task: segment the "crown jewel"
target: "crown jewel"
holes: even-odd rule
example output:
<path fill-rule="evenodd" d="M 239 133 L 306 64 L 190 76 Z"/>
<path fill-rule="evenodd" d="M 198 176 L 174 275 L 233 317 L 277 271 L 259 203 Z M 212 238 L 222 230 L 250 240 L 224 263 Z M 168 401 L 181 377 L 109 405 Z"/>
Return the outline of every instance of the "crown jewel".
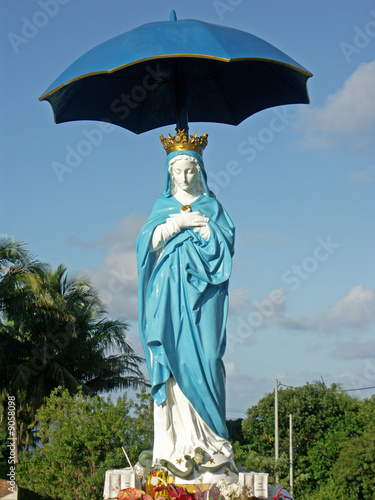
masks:
<path fill-rule="evenodd" d="M 165 149 L 167 154 L 176 151 L 195 151 L 201 154 L 205 148 L 207 144 L 207 140 L 208 134 L 204 133 L 202 136 L 198 137 L 196 132 L 194 135 L 188 136 L 184 129 L 178 131 L 175 137 L 168 134 L 168 138 L 166 138 L 161 134 L 160 139 Z"/>

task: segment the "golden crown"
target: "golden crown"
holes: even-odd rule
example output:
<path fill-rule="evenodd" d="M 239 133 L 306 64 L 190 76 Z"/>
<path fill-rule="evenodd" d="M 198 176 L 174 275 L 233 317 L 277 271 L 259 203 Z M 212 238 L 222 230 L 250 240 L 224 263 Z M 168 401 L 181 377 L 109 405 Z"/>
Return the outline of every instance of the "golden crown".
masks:
<path fill-rule="evenodd" d="M 168 155 L 170 152 L 179 151 L 195 151 L 201 154 L 205 148 L 207 144 L 208 140 L 207 141 L 208 134 L 204 132 L 203 136 L 198 137 L 196 133 L 193 135 L 188 136 L 184 129 L 182 130 L 178 130 L 177 135 L 172 137 L 169 133 L 167 139 L 161 134 L 160 139 Z"/>

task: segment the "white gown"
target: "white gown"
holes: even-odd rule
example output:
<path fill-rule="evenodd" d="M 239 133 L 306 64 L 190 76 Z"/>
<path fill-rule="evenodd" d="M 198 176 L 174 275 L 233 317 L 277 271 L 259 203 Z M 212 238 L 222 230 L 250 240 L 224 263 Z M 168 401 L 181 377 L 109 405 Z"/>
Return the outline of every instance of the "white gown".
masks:
<path fill-rule="evenodd" d="M 184 471 L 185 460 L 183 456 L 188 455 L 194 458 L 194 450 L 199 447 L 206 452 L 206 460 L 210 461 L 202 465 L 208 466 L 216 465 L 225 461 L 233 461 L 233 452 L 231 444 L 225 439 L 220 437 L 213 432 L 197 413 L 190 402 L 181 391 L 175 380 L 171 377 L 166 383 L 167 395 L 167 400 L 159 406 L 154 402 L 154 439 L 153 460 L 154 464 L 157 459 L 166 459 Z M 158 258 L 163 250 L 165 243 L 181 230 L 174 219 L 170 219 L 155 229 L 152 240 L 153 251 L 158 253 Z M 195 229 L 204 239 L 208 240 L 210 236 L 209 225 Z M 204 481 L 212 482 L 211 474 L 206 473 Z M 188 483 L 185 479 L 180 481 L 176 478 L 176 483 Z M 226 480 L 231 479 L 226 475 Z M 191 480 L 196 481 L 196 477 Z"/>
<path fill-rule="evenodd" d="M 154 404 L 154 442 L 153 459 L 164 459 L 168 460 L 175 464 L 182 459 L 184 463 L 184 455 L 189 455 L 194 456 L 194 450 L 198 447 L 202 448 L 208 455 L 220 454 L 228 459 L 233 458 L 233 451 L 229 442 L 223 438 L 216 435 L 199 416 L 191 404 L 181 391 L 174 379 L 171 377 L 167 382 L 167 400 L 161 405 Z"/>

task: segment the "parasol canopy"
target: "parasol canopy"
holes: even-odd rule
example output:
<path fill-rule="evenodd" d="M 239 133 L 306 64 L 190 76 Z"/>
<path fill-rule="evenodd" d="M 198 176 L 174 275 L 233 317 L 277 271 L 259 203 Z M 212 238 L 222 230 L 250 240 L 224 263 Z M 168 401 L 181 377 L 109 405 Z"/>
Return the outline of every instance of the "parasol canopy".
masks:
<path fill-rule="evenodd" d="M 162 126 L 176 124 L 178 129 L 188 129 L 188 122 L 215 122 L 237 125 L 253 114 L 263 109 L 279 105 L 309 102 L 306 83 L 311 73 L 276 47 L 249 33 L 239 30 L 194 20 L 177 20 L 173 10 L 170 21 L 149 23 L 104 42 L 83 55 L 64 71 L 42 95 L 39 100 L 47 100 L 52 106 L 56 123 L 78 120 L 97 120 L 113 123 L 139 134 Z"/>

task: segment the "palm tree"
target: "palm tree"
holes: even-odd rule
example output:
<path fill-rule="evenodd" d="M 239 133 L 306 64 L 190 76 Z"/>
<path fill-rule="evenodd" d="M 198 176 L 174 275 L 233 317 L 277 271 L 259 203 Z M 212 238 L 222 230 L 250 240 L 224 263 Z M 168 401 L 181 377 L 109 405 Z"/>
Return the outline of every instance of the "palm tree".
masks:
<path fill-rule="evenodd" d="M 37 301 L 38 304 L 47 303 L 46 298 L 43 300 L 42 286 L 43 276 L 45 270 L 45 266 L 36 260 L 27 250 L 24 243 L 3 235 L 0 239 L 0 314 L 5 312 L 9 315 L 16 315 L 28 308 Z M 39 298 L 37 292 L 41 292 Z"/>
<path fill-rule="evenodd" d="M 84 391 L 90 394 L 117 389 L 137 388 L 147 383 L 139 367 L 145 360 L 134 353 L 125 336 L 128 326 L 124 321 L 109 319 L 96 291 L 88 280 L 78 274 L 69 279 L 65 267 L 60 265 L 55 272 L 46 271 L 44 282 L 51 296 L 56 295 L 61 298 L 65 306 L 65 319 L 56 316 L 53 312 L 42 310 L 29 317 L 24 325 L 33 337 L 33 357 L 20 367 L 18 377 L 30 390 L 30 399 L 39 405 L 44 396 L 57 386 L 61 386 L 75 393 L 80 385 Z M 35 376 L 35 383 L 28 383 Z"/>
<path fill-rule="evenodd" d="M 20 441 L 27 444 L 30 435 L 26 424 L 32 424 L 37 409 L 54 388 L 60 386 L 74 393 L 81 386 L 85 392 L 93 394 L 116 389 L 136 388 L 147 384 L 140 367 L 145 360 L 136 354 L 126 339 L 127 324 L 121 321 L 109 319 L 96 291 L 88 280 L 78 274 L 69 278 L 66 268 L 61 265 L 54 271 L 32 258 L 22 243 L 2 237 L 0 245 L 0 390 L 18 397 Z"/>
<path fill-rule="evenodd" d="M 22 242 L 3 235 L 0 239 L 0 333 L 1 337 L 0 346 L 0 387 L 1 403 L 3 407 L 3 414 L 6 415 L 5 409 L 7 405 L 7 395 L 16 398 L 16 420 L 13 426 L 13 432 L 17 439 L 19 435 L 17 422 L 20 416 L 19 393 L 14 386 L 12 379 L 12 368 L 25 353 L 22 336 L 13 326 L 11 319 L 22 315 L 36 304 L 40 305 L 47 304 L 48 300 L 42 291 L 43 278 L 45 267 L 31 256 Z M 18 447 L 16 447 L 16 454 L 15 461 L 18 462 Z M 3 425 L 7 424 L 4 418 Z"/>

